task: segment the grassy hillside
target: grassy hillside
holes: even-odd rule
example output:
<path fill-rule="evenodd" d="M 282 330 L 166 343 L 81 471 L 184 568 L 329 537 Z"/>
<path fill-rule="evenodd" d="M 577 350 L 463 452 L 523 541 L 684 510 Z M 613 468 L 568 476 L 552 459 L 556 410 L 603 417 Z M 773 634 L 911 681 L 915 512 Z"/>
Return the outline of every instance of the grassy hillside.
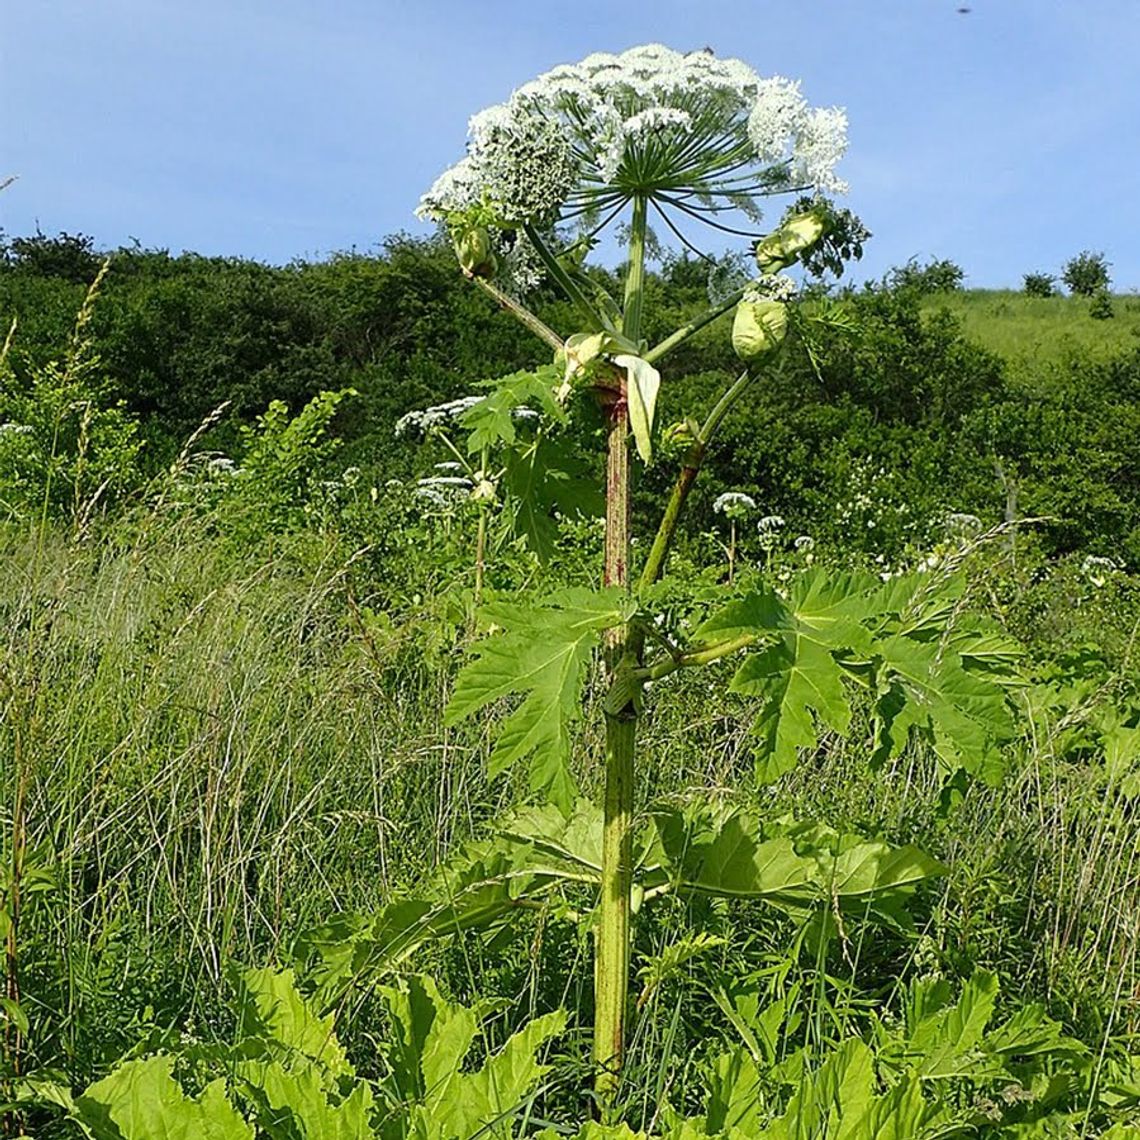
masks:
<path fill-rule="evenodd" d="M 966 336 L 1005 358 L 1017 373 L 1029 366 L 1075 359 L 1100 362 L 1140 347 L 1140 295 L 1120 295 L 1112 297 L 1113 319 L 1095 319 L 1090 316 L 1090 299 L 1075 296 L 1033 297 L 1009 290 L 973 290 L 934 295 L 923 304 L 926 312 L 948 311 L 960 321 Z"/>

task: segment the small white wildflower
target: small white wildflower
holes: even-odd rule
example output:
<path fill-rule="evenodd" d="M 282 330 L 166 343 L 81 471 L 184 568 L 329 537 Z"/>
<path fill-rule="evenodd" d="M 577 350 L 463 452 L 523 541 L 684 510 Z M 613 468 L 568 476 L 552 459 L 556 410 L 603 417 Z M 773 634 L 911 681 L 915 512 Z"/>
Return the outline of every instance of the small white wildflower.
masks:
<path fill-rule="evenodd" d="M 438 462 L 433 465 L 435 470 L 442 471 L 458 471 L 463 470 L 463 465 L 459 462 L 454 460 Z"/>
<path fill-rule="evenodd" d="M 794 546 L 797 552 L 804 553 L 811 553 L 815 547 L 815 541 L 813 537 L 809 535 L 800 535 L 794 541 Z"/>
<path fill-rule="evenodd" d="M 424 433 L 430 429 L 449 422 L 454 422 L 466 411 L 480 402 L 485 397 L 473 395 L 423 409 L 414 410 L 407 413 L 396 422 L 394 432 L 397 437 Z"/>
<path fill-rule="evenodd" d="M 448 496 L 438 489 L 431 487 L 418 486 L 414 491 L 415 496 L 422 499 L 435 506 L 442 507 L 447 507 L 452 504 Z"/>
<path fill-rule="evenodd" d="M 739 518 L 756 509 L 757 505 L 753 497 L 741 492 L 729 491 L 723 493 L 713 501 L 713 512 L 723 514 L 729 518 Z"/>
<path fill-rule="evenodd" d="M 789 302 L 794 299 L 798 292 L 799 287 L 796 281 L 786 274 L 775 274 L 750 283 L 744 293 L 743 301 L 753 303 L 767 301 Z"/>
<path fill-rule="evenodd" d="M 1088 555 L 1084 559 L 1081 566 L 1081 572 L 1094 587 L 1101 588 L 1106 584 L 1110 575 L 1114 573 L 1118 568 L 1114 560 L 1108 557 L 1092 555 Z"/>
<path fill-rule="evenodd" d="M 783 528 L 786 524 L 785 520 L 781 516 L 775 515 L 769 515 L 760 519 L 756 527 L 761 534 L 771 534 Z"/>
<path fill-rule="evenodd" d="M 18 436 L 21 435 L 30 435 L 34 433 L 34 428 L 29 425 L 6 422 L 0 425 L 0 435 Z"/>

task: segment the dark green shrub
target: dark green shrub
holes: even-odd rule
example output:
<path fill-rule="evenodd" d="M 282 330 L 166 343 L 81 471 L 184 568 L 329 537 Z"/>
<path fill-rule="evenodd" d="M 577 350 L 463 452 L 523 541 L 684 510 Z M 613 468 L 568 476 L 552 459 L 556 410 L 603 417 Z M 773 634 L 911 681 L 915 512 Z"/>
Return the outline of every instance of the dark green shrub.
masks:
<path fill-rule="evenodd" d="M 1110 282 L 1109 265 L 1103 253 L 1086 250 L 1067 261 L 1061 274 L 1062 280 L 1072 293 L 1090 297 L 1102 290 L 1107 291 Z"/>
<path fill-rule="evenodd" d="M 961 267 L 949 259 L 933 259 L 924 265 L 919 265 L 916 258 L 912 258 L 903 266 L 894 268 L 887 274 L 886 283 L 889 288 L 911 290 L 923 295 L 946 292 L 954 292 L 961 289 L 965 275 Z"/>
<path fill-rule="evenodd" d="M 1044 297 L 1050 297 L 1055 295 L 1055 277 L 1049 274 L 1036 272 L 1031 272 L 1023 275 L 1023 286 L 1024 292 L 1027 296 Z"/>
<path fill-rule="evenodd" d="M 1114 312 L 1110 296 L 1107 289 L 1102 289 L 1093 294 L 1090 305 L 1089 314 L 1092 319 L 1100 320 L 1114 318 Z"/>

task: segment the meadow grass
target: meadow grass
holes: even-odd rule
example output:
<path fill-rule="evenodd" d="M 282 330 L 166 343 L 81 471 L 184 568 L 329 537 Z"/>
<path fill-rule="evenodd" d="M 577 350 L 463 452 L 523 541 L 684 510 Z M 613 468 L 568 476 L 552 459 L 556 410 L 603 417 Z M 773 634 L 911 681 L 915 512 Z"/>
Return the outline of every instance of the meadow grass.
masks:
<path fill-rule="evenodd" d="M 130 1048 L 183 1029 L 208 1039 L 226 1032 L 226 967 L 287 958 L 296 934 L 343 911 L 369 912 L 398 897 L 527 790 L 509 778 L 487 783 L 490 724 L 445 728 L 441 714 L 468 634 L 424 597 L 407 609 L 408 568 L 369 563 L 367 553 L 329 531 L 234 543 L 220 517 L 161 508 L 144 510 L 80 539 L 65 528 L 9 528 L 1 534 L 3 643 L 3 828 L 7 863 L 19 813 L 26 835 L 26 874 L 41 867 L 53 887 L 26 899 L 15 948 L 21 991 L 34 1023 L 23 1064 L 60 1064 L 82 1082 Z M 1140 862 L 1128 798 L 1103 781 L 1103 758 L 1064 747 L 1060 728 L 1042 712 L 999 789 L 976 784 L 946 811 L 940 809 L 938 764 L 919 746 L 884 773 L 869 770 L 869 727 L 860 724 L 844 739 L 828 734 L 794 772 L 770 787 L 754 783 L 748 728 L 754 710 L 725 692 L 726 675 L 682 674 L 655 689 L 647 711 L 638 803 L 683 802 L 698 789 L 752 805 L 769 818 L 786 814 L 921 847 L 950 865 L 948 878 L 918 901 L 914 936 L 871 931 L 833 949 L 826 964 L 792 948 L 795 926 L 761 905 L 657 908 L 640 923 L 635 970 L 680 938 L 708 928 L 725 934 L 725 948 L 687 969 L 672 997 L 656 994 L 637 1012 L 630 1075 L 645 1097 L 665 1078 L 684 1082 L 688 1055 L 712 1040 L 708 987 L 717 978 L 788 968 L 807 985 L 826 1037 L 864 1026 L 868 1005 L 885 1000 L 925 962 L 965 977 L 976 965 L 997 969 L 1011 999 L 1038 999 L 1087 1038 L 1140 1031 Z M 539 917 L 515 924 L 511 950 L 469 939 L 421 960 L 468 994 L 507 993 L 532 1010 L 590 1001 L 587 941 Z M 575 741 L 575 771 L 587 795 L 599 792 L 602 742 L 588 726 Z M 345 1036 L 367 1045 L 368 1015 Z"/>
<path fill-rule="evenodd" d="M 1140 348 L 1140 296 L 1133 294 L 1112 296 L 1113 319 L 1094 319 L 1090 314 L 1090 298 L 1066 295 L 1043 298 L 1008 290 L 965 290 L 934 295 L 925 300 L 924 309 L 928 314 L 945 310 L 960 321 L 965 335 L 1005 359 L 1015 374 L 1031 373 L 1044 365 L 1073 362 L 1102 363 Z"/>

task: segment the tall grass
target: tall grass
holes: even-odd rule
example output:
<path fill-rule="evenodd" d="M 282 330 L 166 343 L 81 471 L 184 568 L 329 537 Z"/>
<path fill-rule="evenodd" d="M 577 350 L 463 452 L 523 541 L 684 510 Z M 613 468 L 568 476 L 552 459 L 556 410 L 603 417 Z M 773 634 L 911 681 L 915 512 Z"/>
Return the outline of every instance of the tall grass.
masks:
<path fill-rule="evenodd" d="M 223 1030 L 226 967 L 284 955 L 298 932 L 343 910 L 372 910 L 408 888 L 522 790 L 486 784 L 487 726 L 446 729 L 440 717 L 459 652 L 448 647 L 464 624 L 422 596 L 414 610 L 394 603 L 415 579 L 415 567 L 388 565 L 329 531 L 235 543 L 222 513 L 174 508 L 160 500 L 83 536 L 66 526 L 9 527 L 0 533 L 0 615 L 5 633 L 0 653 L 0 784 L 5 865 L 22 848 L 25 891 L 14 947 L 21 992 L 32 1025 L 21 1065 L 64 1064 L 81 1082 L 128 1049 L 182 1027 L 207 1037 Z M 640 1009 L 630 1062 L 646 1081 L 684 1080 L 685 1057 L 712 1033 L 709 979 L 790 968 L 813 986 L 821 1034 L 865 1017 L 867 1002 L 933 961 L 964 976 L 977 964 L 1000 970 L 1009 996 L 1040 999 L 1087 1038 L 1140 1031 L 1140 865 L 1131 799 L 1105 777 L 1104 756 L 1068 747 L 1054 713 L 1038 715 L 1001 788 L 976 785 L 942 811 L 934 758 L 917 748 L 892 771 L 870 772 L 868 736 L 830 737 L 794 773 L 768 788 L 753 783 L 747 708 L 708 675 L 684 676 L 654 694 L 646 724 L 643 802 L 712 786 L 771 815 L 787 813 L 918 845 L 950 864 L 943 888 L 919 903 L 917 935 L 859 937 L 818 963 L 807 943 L 793 951 L 794 926 L 755 907 L 700 915 L 667 905 L 642 920 L 635 968 L 690 931 L 722 928 L 730 942 Z M 535 1006 L 587 989 L 584 947 L 538 920 L 517 926 L 517 951 L 464 946 L 451 971 L 459 983 L 482 971 Z M 587 794 L 597 790 L 601 741 L 582 736 L 575 767 Z"/>
<path fill-rule="evenodd" d="M 303 552 L 270 542 L 242 552 L 218 535 L 213 520 L 184 515 L 122 523 L 105 539 L 78 544 L 56 531 L 5 532 L 0 538 L 3 561 L 0 736 L 6 847 L 22 846 L 57 882 L 50 905 L 25 907 L 17 944 L 36 948 L 25 993 L 55 992 L 49 1004 L 75 1034 L 88 997 L 106 1000 L 108 985 L 156 1007 L 166 1006 L 173 983 L 180 999 L 207 1007 L 227 961 L 270 957 L 303 927 L 341 909 L 371 909 L 438 859 L 452 832 L 466 833 L 464 789 L 479 776 L 461 770 L 467 754 L 447 748 L 439 724 L 440 680 L 396 652 L 380 660 L 354 629 L 350 556 L 313 538 Z"/>

